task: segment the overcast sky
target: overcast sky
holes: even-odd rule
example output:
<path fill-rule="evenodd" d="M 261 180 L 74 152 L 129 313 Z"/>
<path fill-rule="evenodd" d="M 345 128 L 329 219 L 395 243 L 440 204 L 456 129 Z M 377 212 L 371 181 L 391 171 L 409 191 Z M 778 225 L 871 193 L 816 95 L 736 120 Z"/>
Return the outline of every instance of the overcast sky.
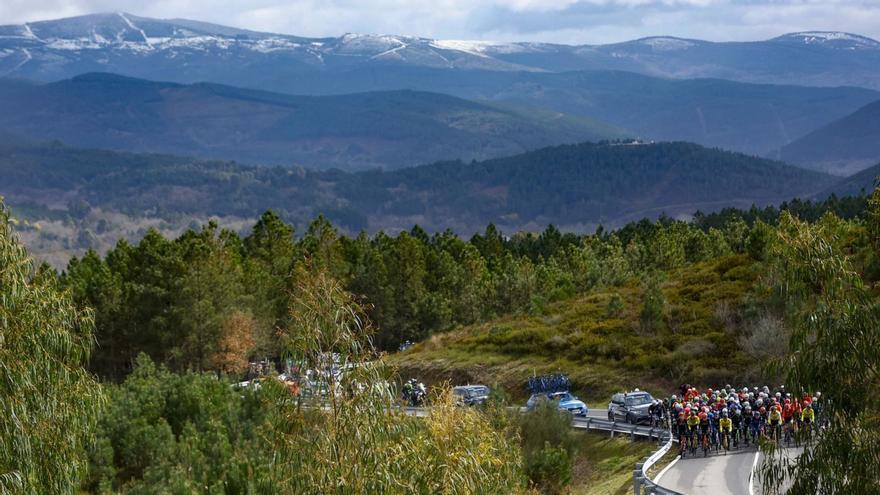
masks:
<path fill-rule="evenodd" d="M 0 0 L 0 24 L 11 24 L 91 13 L 122 11 L 143 16 L 165 18 L 182 17 L 250 29 L 308 36 L 335 36 L 345 33 L 401 34 L 450 39 L 515 40 L 572 43 L 605 43 L 655 35 L 670 35 L 719 41 L 767 39 L 787 32 L 811 30 L 848 31 L 880 39 L 880 0 L 98 0 Z"/>

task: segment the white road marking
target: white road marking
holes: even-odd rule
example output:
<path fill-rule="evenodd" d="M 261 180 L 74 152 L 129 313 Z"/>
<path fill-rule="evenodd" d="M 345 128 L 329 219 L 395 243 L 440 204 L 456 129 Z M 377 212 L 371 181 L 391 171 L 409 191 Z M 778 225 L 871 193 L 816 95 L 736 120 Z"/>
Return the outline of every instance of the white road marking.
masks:
<path fill-rule="evenodd" d="M 653 480 L 654 484 L 659 484 L 660 481 L 664 474 L 675 464 L 681 459 L 681 456 L 679 455 L 662 470 L 661 471 Z"/>
<path fill-rule="evenodd" d="M 749 495 L 755 495 L 754 490 L 754 481 L 755 471 L 760 455 L 760 450 L 755 455 L 749 477 Z"/>

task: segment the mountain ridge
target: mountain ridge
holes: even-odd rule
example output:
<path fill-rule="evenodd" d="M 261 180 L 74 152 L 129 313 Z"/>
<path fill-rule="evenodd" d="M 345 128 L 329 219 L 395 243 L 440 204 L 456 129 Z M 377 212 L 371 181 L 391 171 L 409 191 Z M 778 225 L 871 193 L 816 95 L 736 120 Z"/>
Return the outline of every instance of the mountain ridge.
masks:
<path fill-rule="evenodd" d="M 779 157 L 787 162 L 837 175 L 851 175 L 880 162 L 880 99 L 858 109 L 853 113 L 831 122 L 792 142 L 782 148 Z"/>
<path fill-rule="evenodd" d="M 333 159 L 305 160 L 316 151 L 290 149 L 289 160 L 277 149 L 263 148 L 258 155 L 247 150 L 257 142 L 233 150 L 229 156 L 219 153 L 229 145 L 228 137 L 170 147 L 152 146 L 142 143 L 113 145 L 115 149 L 161 152 L 261 163 L 295 162 L 310 166 L 337 166 L 350 159 L 352 167 L 413 165 L 450 158 L 489 158 L 554 144 L 633 137 L 659 141 L 683 141 L 765 156 L 787 143 L 880 98 L 880 92 L 859 88 L 822 88 L 749 84 L 717 79 L 668 80 L 624 71 L 597 71 L 561 73 L 535 72 L 450 71 L 437 69 L 388 66 L 378 69 L 352 69 L 343 76 L 325 71 L 306 78 L 295 78 L 284 84 L 286 93 L 271 92 L 255 84 L 233 85 L 213 81 L 189 84 L 188 88 L 212 91 L 212 84 L 235 87 L 225 89 L 234 96 L 271 93 L 276 102 L 312 98 L 314 103 L 350 99 L 352 95 L 405 90 L 447 95 L 491 108 L 477 113 L 494 115 L 495 119 L 441 119 L 431 124 L 447 126 L 441 137 L 462 124 L 493 138 L 488 142 L 463 140 L 457 152 L 452 139 L 438 143 L 448 151 L 433 154 L 429 149 L 393 148 L 384 150 L 356 142 L 349 143 L 355 148 L 330 149 Z M 35 139 L 56 139 L 80 146 L 100 146 L 128 136 L 104 136 L 119 122 L 130 118 L 129 112 L 112 112 L 97 87 L 89 97 L 95 106 L 83 114 L 91 128 L 81 123 L 68 126 L 77 136 L 52 131 L 64 122 L 81 118 L 71 110 L 84 104 L 64 93 L 56 94 L 58 105 L 46 107 L 47 97 L 38 95 L 62 84 L 86 83 L 91 76 L 76 78 L 41 85 L 1 78 L 0 100 L 15 111 L 0 116 L 0 129 L 5 125 L 11 133 L 27 134 L 15 127 L 25 125 Z M 364 113 L 336 105 L 334 114 L 317 114 L 318 121 L 333 118 L 351 128 L 345 117 L 349 113 L 376 137 L 381 129 L 403 128 L 414 119 L 424 120 L 427 114 L 418 112 L 420 106 L 376 108 L 379 126 L 367 121 Z M 137 96 L 144 83 L 119 78 L 119 82 L 131 82 L 132 94 L 114 90 L 117 104 L 137 112 L 156 110 L 154 102 Z M 255 131 L 246 124 L 258 118 L 258 113 L 239 112 L 237 118 L 228 107 L 223 125 L 246 135 Z M 213 104 L 195 105 L 197 98 L 190 94 L 191 114 L 205 116 L 205 124 L 192 122 L 187 127 L 203 132 L 220 123 L 218 114 L 203 115 Z M 104 108 L 107 126 L 99 128 L 94 120 L 98 108 Z M 12 88 L 32 87 L 29 99 L 13 93 Z M 151 116 L 158 123 L 161 116 L 185 117 L 170 107 L 169 113 Z M 433 116 L 452 115 L 440 107 L 432 109 Z M 220 142 L 222 146 L 201 153 L 210 142 Z M 175 133 L 169 137 L 179 141 L 188 134 Z M 498 139 L 503 136 L 507 144 L 498 149 Z M 454 108 L 466 104 L 460 100 L 452 100 Z M 397 124 L 391 121 L 392 116 L 401 117 Z M 36 112 L 36 119 L 23 118 Z M 115 84 L 111 76 L 100 76 Z M 189 94 L 179 87 L 178 95 Z M 409 126 L 414 133 L 420 126 Z"/>
<path fill-rule="evenodd" d="M 691 215 L 698 210 L 713 211 L 728 206 L 747 208 L 753 204 L 764 205 L 800 197 L 808 198 L 838 182 L 835 177 L 764 159 L 685 143 L 626 143 L 586 143 L 548 147 L 512 156 L 476 162 L 447 161 L 387 171 L 373 170 L 354 173 L 240 165 L 232 162 L 203 161 L 180 157 L 71 148 L 59 145 L 20 145 L 13 143 L 0 146 L 0 170 L 6 179 L 0 190 L 12 202 L 38 202 L 48 207 L 62 196 L 71 201 L 83 201 L 95 208 L 135 215 L 163 210 L 170 220 L 182 215 L 254 217 L 270 207 L 299 225 L 322 213 L 351 231 L 401 230 L 417 224 L 435 232 L 450 228 L 464 233 L 477 231 L 491 222 L 508 231 L 540 229 L 551 223 L 568 230 L 589 231 L 600 223 L 608 227 L 644 217 Z"/>
<path fill-rule="evenodd" d="M 35 84 L 24 81 L 0 81 L 0 103 L 7 111 L 0 115 L 0 130 L 38 140 L 56 139 L 75 146 L 174 154 L 275 165 L 301 165 L 317 168 L 337 167 L 350 170 L 377 167 L 392 168 L 454 158 L 469 160 L 508 155 L 553 144 L 621 138 L 627 133 L 599 122 L 538 109 L 480 103 L 445 94 L 408 90 L 383 91 L 327 96 L 287 95 L 210 83 L 185 84 L 151 81 L 105 73 L 91 73 L 48 84 Z"/>
<path fill-rule="evenodd" d="M 119 56 L 122 52 L 150 60 L 152 64 L 170 64 L 169 58 L 186 58 L 193 67 L 181 72 L 179 82 L 193 82 L 200 75 L 199 56 L 226 56 L 229 64 L 245 53 L 292 65 L 287 69 L 299 73 L 324 70 L 344 70 L 351 67 L 390 64 L 462 70 L 520 71 L 625 70 L 663 77 L 719 77 L 746 82 L 813 85 L 822 86 L 849 85 L 880 88 L 880 42 L 860 35 L 840 32 L 812 32 L 790 33 L 766 40 L 742 42 L 717 42 L 665 36 L 655 36 L 609 44 L 566 45 L 557 43 L 448 40 L 399 35 L 348 34 L 336 37 L 311 38 L 292 35 L 261 32 L 186 19 L 154 19 L 118 12 L 12 25 L 0 26 L 0 75 L 13 75 L 47 81 L 67 78 L 78 72 L 102 70 L 144 77 Z M 792 52 L 792 45 L 798 45 L 798 51 Z"/>

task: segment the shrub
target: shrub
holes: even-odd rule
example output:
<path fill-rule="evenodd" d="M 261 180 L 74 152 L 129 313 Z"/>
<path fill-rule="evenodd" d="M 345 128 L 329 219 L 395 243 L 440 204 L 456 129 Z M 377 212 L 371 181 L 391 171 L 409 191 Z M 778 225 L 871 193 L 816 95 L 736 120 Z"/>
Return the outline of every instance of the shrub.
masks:
<path fill-rule="evenodd" d="M 564 448 L 552 446 L 548 441 L 542 448 L 525 459 L 526 471 L 530 480 L 542 493 L 553 494 L 561 493 L 572 480 L 572 460 L 569 454 Z"/>
<path fill-rule="evenodd" d="M 640 315 L 640 325 L 643 332 L 650 333 L 663 327 L 666 308 L 666 299 L 660 287 L 659 280 L 652 278 L 647 281 L 644 293 L 643 302 L 643 306 Z"/>
<path fill-rule="evenodd" d="M 539 403 L 534 409 L 522 417 L 520 427 L 524 466 L 526 474 L 533 485 L 544 493 L 559 493 L 572 480 L 572 464 L 576 451 L 576 442 L 571 431 L 571 417 L 567 414 L 559 411 L 555 403 L 545 401 Z"/>
<path fill-rule="evenodd" d="M 625 304 L 622 297 L 618 293 L 614 293 L 609 299 L 608 303 L 606 307 L 606 316 L 610 318 L 619 318 L 622 314 L 625 308 Z"/>
<path fill-rule="evenodd" d="M 763 315 L 751 324 L 747 333 L 740 340 L 740 346 L 744 352 L 758 362 L 764 362 L 770 358 L 781 356 L 786 354 L 788 350 L 789 333 L 783 320 L 773 315 Z"/>

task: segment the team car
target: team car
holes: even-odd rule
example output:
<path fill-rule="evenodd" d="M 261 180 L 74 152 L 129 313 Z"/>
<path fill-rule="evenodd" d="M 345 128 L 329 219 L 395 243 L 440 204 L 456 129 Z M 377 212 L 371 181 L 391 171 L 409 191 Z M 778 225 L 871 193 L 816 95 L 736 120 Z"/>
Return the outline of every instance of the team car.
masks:
<path fill-rule="evenodd" d="M 548 401 L 556 403 L 559 410 L 568 412 L 577 416 L 586 417 L 588 413 L 588 409 L 585 403 L 567 391 L 561 391 L 557 392 L 540 392 L 532 394 L 525 407 L 529 410 L 534 409 L 540 401 Z"/>
<path fill-rule="evenodd" d="M 608 406 L 608 419 L 613 421 L 616 420 L 621 420 L 631 424 L 650 423 L 651 419 L 649 409 L 654 400 L 649 393 L 637 389 L 631 392 L 614 394 Z"/>

